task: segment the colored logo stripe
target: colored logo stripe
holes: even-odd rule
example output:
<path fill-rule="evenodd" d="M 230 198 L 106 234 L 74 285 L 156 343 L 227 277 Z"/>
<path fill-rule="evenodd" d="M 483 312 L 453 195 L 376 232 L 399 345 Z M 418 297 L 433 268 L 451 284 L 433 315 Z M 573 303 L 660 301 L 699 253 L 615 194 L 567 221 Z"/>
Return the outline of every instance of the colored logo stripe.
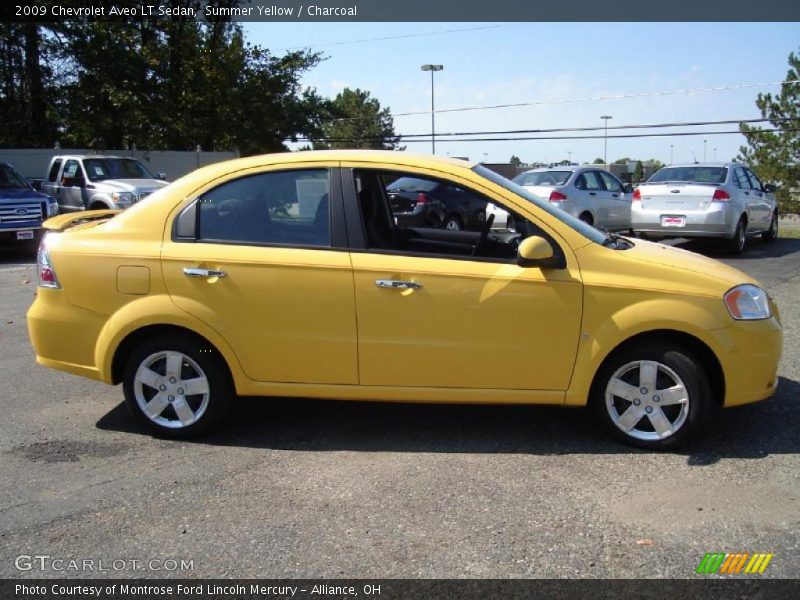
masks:
<path fill-rule="evenodd" d="M 728 574 L 759 574 L 763 574 L 774 555 L 771 553 L 756 553 L 751 555 L 750 553 L 706 553 L 700 564 L 696 569 L 696 573 L 701 574 L 711 574 L 715 573 Z"/>

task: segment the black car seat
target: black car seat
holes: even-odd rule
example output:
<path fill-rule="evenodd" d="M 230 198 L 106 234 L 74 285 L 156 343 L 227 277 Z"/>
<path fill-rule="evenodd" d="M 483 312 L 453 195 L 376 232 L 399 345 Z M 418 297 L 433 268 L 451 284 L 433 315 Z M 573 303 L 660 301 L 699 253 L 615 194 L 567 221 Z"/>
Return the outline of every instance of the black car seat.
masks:
<path fill-rule="evenodd" d="M 330 223 L 329 196 L 326 192 L 322 197 L 317 207 L 313 224 L 313 230 L 314 238 L 313 243 L 316 245 L 324 245 L 326 246 L 330 244 Z"/>
<path fill-rule="evenodd" d="M 382 209 L 377 197 L 369 189 L 365 188 L 359 192 L 358 196 L 364 222 L 369 247 L 381 249 L 395 249 L 397 246 L 394 228 L 385 209 Z"/>

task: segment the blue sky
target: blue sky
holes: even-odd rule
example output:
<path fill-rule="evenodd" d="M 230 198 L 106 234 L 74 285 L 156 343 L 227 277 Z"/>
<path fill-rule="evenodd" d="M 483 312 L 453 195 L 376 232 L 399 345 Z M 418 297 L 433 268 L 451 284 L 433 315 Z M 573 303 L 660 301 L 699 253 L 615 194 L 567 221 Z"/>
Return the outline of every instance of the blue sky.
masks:
<path fill-rule="evenodd" d="M 302 82 L 331 97 L 345 87 L 366 89 L 393 113 L 430 111 L 430 74 L 419 71 L 423 63 L 444 64 L 444 70 L 436 74 L 436 110 L 524 102 L 547 102 L 537 106 L 436 114 L 436 132 L 602 126 L 600 115 L 612 115 L 611 125 L 759 118 L 755 102 L 758 92 L 776 92 L 775 86 L 630 98 L 576 101 L 580 99 L 782 81 L 788 69 L 787 54 L 800 48 L 800 23 L 517 23 L 513 24 L 469 23 L 245 23 L 247 39 L 279 53 L 288 48 L 307 47 L 324 52 L 328 59 L 307 74 Z M 453 143 L 437 137 L 436 154 L 468 157 L 491 162 L 506 162 L 513 153 L 526 162 L 570 159 L 579 163 L 603 156 L 603 140 L 554 140 Z M 671 151 L 675 162 L 703 159 L 704 144 L 707 160 L 728 160 L 737 154 L 742 135 L 712 135 L 608 140 L 609 161 L 625 156 L 669 162 Z M 395 131 L 406 134 L 430 133 L 430 115 L 396 116 Z M 406 143 L 409 151 L 431 153 L 430 143 Z M 361 40 L 395 36 L 415 37 L 357 42 Z M 729 125 L 706 129 L 731 130 L 737 127 Z"/>

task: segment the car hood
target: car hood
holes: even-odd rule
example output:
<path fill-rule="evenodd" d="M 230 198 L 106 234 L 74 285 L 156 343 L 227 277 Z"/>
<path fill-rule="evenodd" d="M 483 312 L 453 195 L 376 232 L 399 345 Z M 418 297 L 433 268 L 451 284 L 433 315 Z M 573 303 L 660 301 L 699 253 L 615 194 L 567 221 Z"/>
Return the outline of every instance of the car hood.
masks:
<path fill-rule="evenodd" d="M 95 182 L 94 183 L 96 189 L 106 189 L 111 191 L 130 192 L 151 192 L 166 186 L 167 182 L 157 179 L 116 179 L 112 180 L 106 180 Z"/>
<path fill-rule="evenodd" d="M 21 201 L 41 201 L 45 200 L 49 197 L 37 192 L 29 188 L 0 188 L 0 204 L 4 204 L 15 203 Z"/>
<path fill-rule="evenodd" d="M 743 272 L 721 262 L 690 251 L 661 244 L 637 239 L 633 247 L 625 250 L 616 250 L 595 244 L 585 246 L 576 251 L 585 283 L 608 284 L 648 289 L 717 296 L 734 286 L 745 283 L 760 285 L 756 280 Z"/>

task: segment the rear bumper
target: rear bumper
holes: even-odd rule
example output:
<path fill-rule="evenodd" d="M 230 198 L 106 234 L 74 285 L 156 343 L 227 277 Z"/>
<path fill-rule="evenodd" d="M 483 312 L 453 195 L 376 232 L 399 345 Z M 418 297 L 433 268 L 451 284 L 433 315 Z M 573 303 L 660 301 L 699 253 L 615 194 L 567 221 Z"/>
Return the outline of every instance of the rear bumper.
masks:
<path fill-rule="evenodd" d="M 695 210 L 689 211 L 658 209 L 645 209 L 632 206 L 631 213 L 631 226 L 635 232 L 667 237 L 700 237 L 733 238 L 739 216 L 731 204 L 713 202 L 706 210 Z M 685 227 L 662 226 L 662 218 L 666 216 L 685 217 Z"/>
<path fill-rule="evenodd" d="M 39 364 L 78 375 L 100 380 L 100 373 L 95 364 L 95 347 L 99 333 L 107 317 L 68 303 L 62 290 L 38 287 L 36 299 L 27 313 L 28 333 Z"/>

